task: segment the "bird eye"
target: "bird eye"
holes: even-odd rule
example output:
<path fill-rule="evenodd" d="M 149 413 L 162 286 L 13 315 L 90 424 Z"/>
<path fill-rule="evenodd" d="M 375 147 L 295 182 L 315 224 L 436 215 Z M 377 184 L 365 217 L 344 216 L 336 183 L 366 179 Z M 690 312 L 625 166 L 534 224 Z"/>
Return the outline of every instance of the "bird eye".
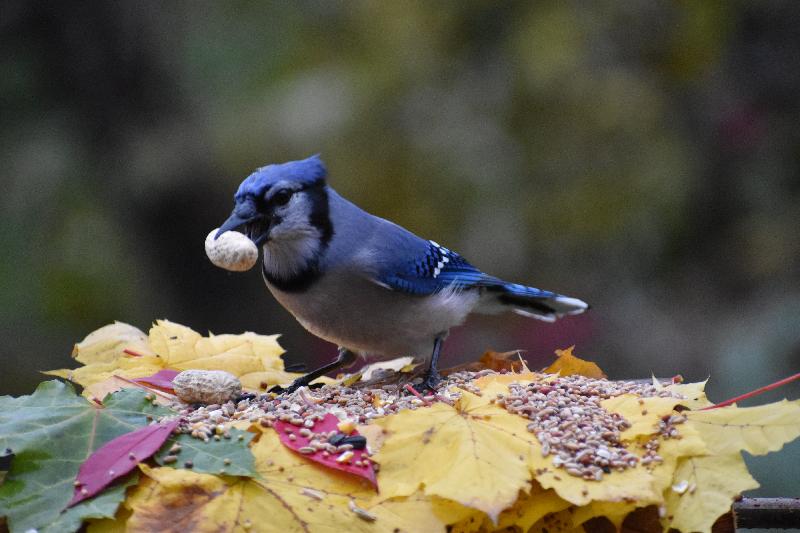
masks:
<path fill-rule="evenodd" d="M 273 195 L 272 199 L 272 203 L 277 206 L 282 206 L 288 203 L 292 195 L 291 191 L 285 190 L 281 190 Z"/>

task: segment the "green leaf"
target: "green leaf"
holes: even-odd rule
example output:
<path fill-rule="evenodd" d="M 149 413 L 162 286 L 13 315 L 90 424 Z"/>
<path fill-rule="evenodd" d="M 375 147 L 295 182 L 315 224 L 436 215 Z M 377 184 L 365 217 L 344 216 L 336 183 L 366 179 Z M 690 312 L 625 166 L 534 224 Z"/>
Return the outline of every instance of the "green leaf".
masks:
<path fill-rule="evenodd" d="M 103 407 L 95 405 L 76 395 L 73 386 L 59 381 L 49 381 L 41 384 L 32 395 L 15 398 L 7 396 L 0 397 L 0 449 L 10 448 L 15 454 L 11 467 L 0 489 L 0 516 L 7 516 L 10 533 L 43 528 L 55 522 L 71 498 L 74 490 L 73 484 L 80 466 L 92 452 L 115 437 L 147 425 L 153 418 L 173 413 L 146 400 L 144 392 L 137 389 L 125 389 L 105 398 Z"/>
<path fill-rule="evenodd" d="M 256 477 L 254 458 L 249 446 L 254 434 L 236 429 L 230 429 L 231 439 L 223 438 L 219 440 L 211 439 L 207 442 L 194 438 L 187 434 L 170 437 L 154 458 L 159 465 L 168 466 L 183 467 L 186 461 L 192 461 L 192 470 L 202 473 L 219 474 L 252 477 Z M 177 454 L 178 460 L 172 463 L 165 463 L 164 459 L 176 443 L 182 448 Z"/>
<path fill-rule="evenodd" d="M 43 527 L 40 531 L 44 533 L 60 533 L 68 531 L 75 531 L 79 529 L 84 520 L 93 519 L 113 518 L 120 504 L 125 498 L 127 488 L 138 483 L 139 473 L 137 469 L 117 483 L 107 488 L 95 497 L 81 502 L 61 513 L 55 521 Z"/>

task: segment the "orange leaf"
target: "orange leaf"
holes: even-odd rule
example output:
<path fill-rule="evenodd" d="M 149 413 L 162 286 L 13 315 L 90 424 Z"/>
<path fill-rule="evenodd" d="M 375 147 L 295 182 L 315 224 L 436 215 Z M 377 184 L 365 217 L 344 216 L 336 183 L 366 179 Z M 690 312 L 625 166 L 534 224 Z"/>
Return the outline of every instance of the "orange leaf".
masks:
<path fill-rule="evenodd" d="M 581 359 L 573 355 L 574 345 L 564 350 L 555 350 L 558 359 L 543 371 L 545 373 L 558 373 L 563 376 L 575 375 L 579 375 L 592 378 L 602 379 L 607 377 L 595 363 Z"/>
<path fill-rule="evenodd" d="M 462 371 L 471 371 L 475 372 L 487 369 L 497 371 L 506 370 L 512 372 L 520 372 L 525 369 L 524 364 L 520 357 L 520 350 L 515 350 L 504 352 L 498 352 L 491 350 L 487 350 L 478 361 L 467 363 L 440 371 L 443 376 Z"/>

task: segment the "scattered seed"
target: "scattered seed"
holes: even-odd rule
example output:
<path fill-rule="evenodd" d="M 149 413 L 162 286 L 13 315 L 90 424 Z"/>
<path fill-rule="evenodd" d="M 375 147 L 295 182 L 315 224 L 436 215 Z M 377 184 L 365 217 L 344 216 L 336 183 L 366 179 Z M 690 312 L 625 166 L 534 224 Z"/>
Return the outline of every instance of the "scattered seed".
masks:
<path fill-rule="evenodd" d="M 322 492 L 309 488 L 304 488 L 300 490 L 300 494 L 307 496 L 319 501 L 323 500 L 325 496 Z"/>
<path fill-rule="evenodd" d="M 683 480 L 678 483 L 672 485 L 671 489 L 678 494 L 682 494 L 686 492 L 689 487 L 689 483 L 687 480 Z"/>
<path fill-rule="evenodd" d="M 351 434 L 355 429 L 355 424 L 352 419 L 348 419 L 342 421 L 337 424 L 338 431 L 347 435 Z"/>
<path fill-rule="evenodd" d="M 366 521 L 373 522 L 378 518 L 376 516 L 359 507 L 355 504 L 354 500 L 350 499 L 348 503 L 348 508 L 360 518 Z"/>
<path fill-rule="evenodd" d="M 349 463 L 352 458 L 355 454 L 353 452 L 348 450 L 342 453 L 336 458 L 336 462 L 341 464 L 348 463 Z"/>

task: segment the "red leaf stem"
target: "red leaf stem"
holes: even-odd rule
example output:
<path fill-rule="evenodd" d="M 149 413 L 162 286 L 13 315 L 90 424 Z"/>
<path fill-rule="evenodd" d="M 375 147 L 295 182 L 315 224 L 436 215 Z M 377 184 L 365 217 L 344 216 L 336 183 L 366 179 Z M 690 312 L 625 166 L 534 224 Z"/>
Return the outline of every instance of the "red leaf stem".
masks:
<path fill-rule="evenodd" d="M 137 382 L 131 379 L 115 374 L 114 377 L 131 384 L 137 387 L 141 388 L 170 400 L 171 401 L 175 399 L 174 395 L 166 393 L 154 388 L 145 385 Z"/>
<path fill-rule="evenodd" d="M 423 398 L 423 396 L 409 383 L 404 386 L 406 390 L 422 401 L 425 406 L 429 407 L 432 404 Z"/>
<path fill-rule="evenodd" d="M 146 384 L 157 387 L 171 393 L 174 393 L 173 382 L 174 378 L 180 373 L 178 371 L 170 369 L 165 369 L 159 371 L 152 375 L 139 378 L 134 378 L 133 381 Z"/>
<path fill-rule="evenodd" d="M 773 383 L 754 390 L 735 397 L 711 406 L 705 407 L 699 410 L 708 410 L 727 406 L 774 389 L 800 379 L 800 373 L 798 373 Z"/>

